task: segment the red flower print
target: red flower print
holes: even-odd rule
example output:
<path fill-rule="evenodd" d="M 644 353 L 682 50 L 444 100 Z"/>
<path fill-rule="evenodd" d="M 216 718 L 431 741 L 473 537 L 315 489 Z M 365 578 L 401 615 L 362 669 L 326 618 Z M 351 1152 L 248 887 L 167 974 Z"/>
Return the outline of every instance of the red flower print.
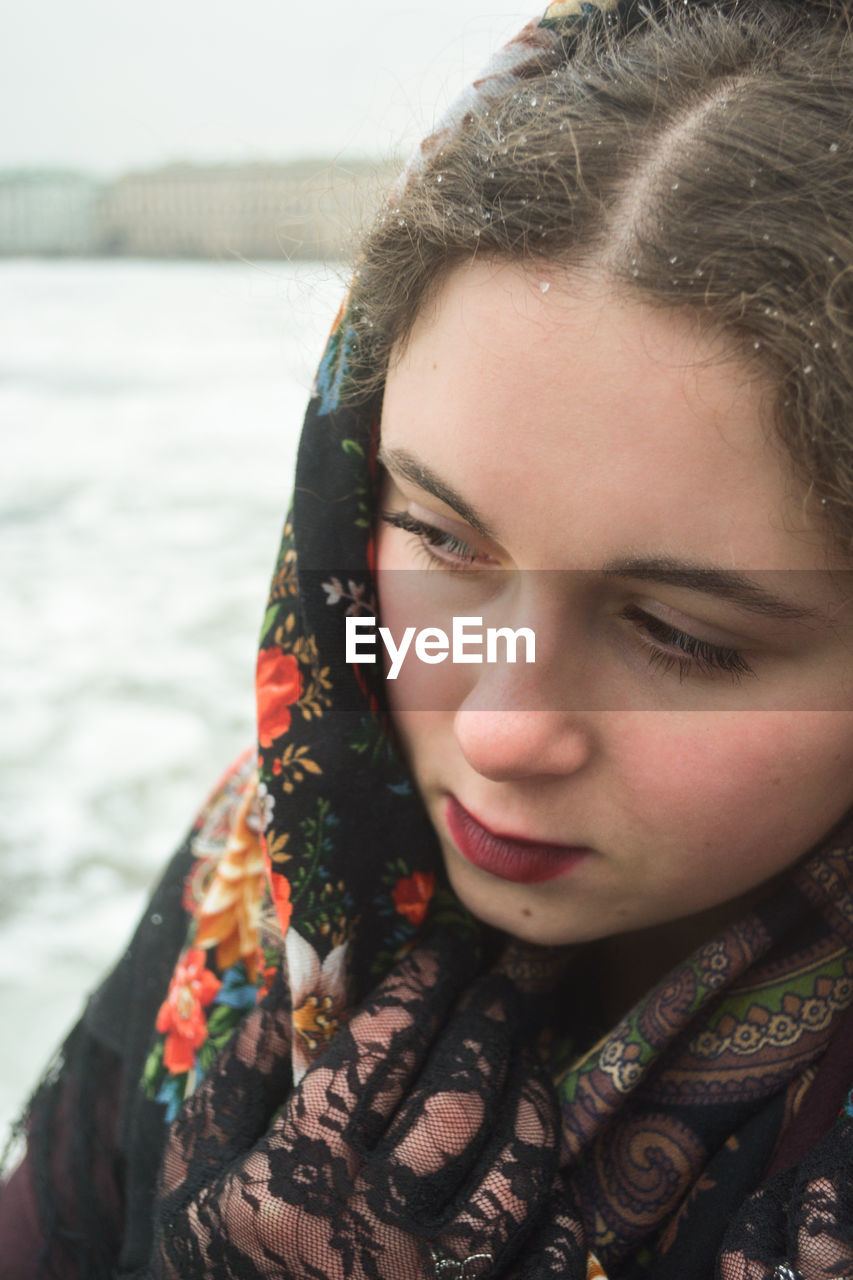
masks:
<path fill-rule="evenodd" d="M 278 919 L 282 930 L 282 934 L 286 934 L 292 914 L 292 904 L 290 898 L 291 887 L 287 878 L 270 867 L 268 871 L 272 897 Z"/>
<path fill-rule="evenodd" d="M 409 877 L 400 878 L 392 891 L 392 896 L 397 912 L 404 916 L 414 925 L 419 925 L 425 917 L 430 899 L 434 891 L 435 878 L 432 872 L 427 873 L 416 871 Z"/>
<path fill-rule="evenodd" d="M 261 983 L 256 992 L 256 1000 L 258 1004 L 268 993 L 277 971 L 277 965 L 273 963 L 268 964 L 262 948 L 258 946 L 255 964 L 255 968 L 261 979 Z"/>
<path fill-rule="evenodd" d="M 156 1021 L 156 1030 L 161 1033 L 167 1033 L 164 1051 L 164 1065 L 173 1074 L 180 1074 L 190 1070 L 194 1064 L 195 1052 L 207 1039 L 207 1027 L 203 1010 L 210 1005 L 222 985 L 220 980 L 205 967 L 206 953 L 200 948 L 190 948 L 180 957 L 173 976 L 167 997 L 161 1006 Z"/>
<path fill-rule="evenodd" d="M 297 701 L 302 691 L 302 680 L 297 661 L 293 654 L 285 653 L 278 645 L 260 650 L 257 663 L 256 686 L 259 742 L 262 747 L 268 748 L 278 738 L 287 732 L 291 723 L 290 705 Z"/>

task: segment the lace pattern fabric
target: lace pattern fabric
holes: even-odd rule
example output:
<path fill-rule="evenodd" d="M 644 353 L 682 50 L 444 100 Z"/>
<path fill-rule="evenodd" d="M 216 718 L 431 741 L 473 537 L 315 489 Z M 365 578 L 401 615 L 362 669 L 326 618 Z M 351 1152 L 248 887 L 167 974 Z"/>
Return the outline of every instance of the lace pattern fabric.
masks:
<path fill-rule="evenodd" d="M 279 982 L 248 1018 L 170 1129 L 161 1175 L 154 1256 L 145 1280 L 229 1280 L 233 1277 L 377 1280 L 500 1277 L 510 1280 L 582 1280 L 590 1274 L 615 1279 L 635 1275 L 632 1259 L 602 1270 L 590 1251 L 589 1220 L 575 1195 L 571 1169 L 559 1170 L 560 1113 L 553 1085 L 530 1044 L 522 994 L 506 973 L 488 972 L 457 1000 L 460 940 L 447 936 L 419 946 L 382 982 L 291 1092 L 289 1026 Z M 800 1163 L 775 1175 L 739 1208 L 725 1239 L 713 1280 L 822 1280 L 853 1276 L 853 1123 L 846 1117 Z M 656 1264 L 642 1274 L 658 1276 Z"/>
<path fill-rule="evenodd" d="M 277 987 L 249 1017 L 172 1127 L 163 1163 L 152 1280 L 306 1277 L 327 1280 L 390 1280 L 461 1276 L 585 1278 L 588 1266 L 582 1226 L 557 1168 L 558 1112 L 552 1086 L 533 1052 L 519 1044 L 520 998 L 504 975 L 488 973 L 456 1004 L 459 945 L 447 939 L 418 949 L 385 980 L 311 1069 L 276 1117 L 287 1091 L 289 1030 Z"/>
<path fill-rule="evenodd" d="M 809 1153 L 804 1161 L 780 1174 L 760 1188 L 745 1205 L 725 1239 L 719 1268 L 719 1280 L 849 1280 L 853 1275 L 853 1125 L 846 1119 Z"/>

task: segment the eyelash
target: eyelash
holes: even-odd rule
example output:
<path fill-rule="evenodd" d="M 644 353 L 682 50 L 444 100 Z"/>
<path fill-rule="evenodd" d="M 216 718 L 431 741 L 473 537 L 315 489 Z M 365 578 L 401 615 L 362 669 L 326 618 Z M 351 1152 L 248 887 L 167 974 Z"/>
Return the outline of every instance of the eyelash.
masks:
<path fill-rule="evenodd" d="M 680 681 L 692 675 L 712 676 L 726 673 L 736 683 L 746 676 L 755 676 L 754 670 L 738 650 L 710 643 L 673 627 L 634 605 L 628 605 L 621 616 L 634 623 L 644 640 L 650 665 L 655 669 L 667 673 L 677 670 Z M 469 572 L 477 557 L 476 551 L 466 542 L 418 519 L 407 512 L 382 512 L 379 517 L 389 525 L 414 535 L 418 545 L 433 563 L 452 573 Z M 439 549 L 445 554 L 436 554 Z M 666 649 L 657 646 L 666 645 Z"/>
<path fill-rule="evenodd" d="M 477 559 L 477 553 L 469 544 L 451 534 L 445 532 L 418 519 L 407 512 L 383 512 L 379 514 L 385 523 L 414 535 L 420 547 L 434 563 L 451 572 L 468 571 Z M 436 554 L 439 549 L 444 555 Z"/>
<path fill-rule="evenodd" d="M 736 684 L 745 676 L 754 676 L 755 672 L 740 651 L 730 648 L 712 644 L 673 627 L 636 606 L 627 606 L 623 613 L 624 617 L 637 624 L 648 640 L 671 647 L 666 650 L 649 646 L 649 661 L 654 668 L 666 672 L 678 670 L 680 680 L 692 674 L 713 675 L 726 672 Z"/>

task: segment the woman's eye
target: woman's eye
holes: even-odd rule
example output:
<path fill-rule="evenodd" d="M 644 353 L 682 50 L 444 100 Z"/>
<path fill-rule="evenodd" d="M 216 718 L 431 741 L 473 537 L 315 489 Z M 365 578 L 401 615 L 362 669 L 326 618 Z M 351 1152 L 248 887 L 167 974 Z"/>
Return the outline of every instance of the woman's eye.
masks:
<path fill-rule="evenodd" d="M 677 670 L 680 679 L 693 675 L 714 675 L 725 673 L 736 683 L 746 676 L 754 676 L 755 672 L 741 652 L 732 648 L 716 645 L 675 628 L 636 606 L 628 606 L 623 612 L 623 616 L 637 625 L 651 664 L 654 668 L 667 672 Z"/>
<path fill-rule="evenodd" d="M 380 512 L 380 518 L 391 526 L 412 534 L 420 547 L 431 561 L 451 569 L 459 569 L 489 567 L 495 563 L 491 558 L 480 554 L 469 544 L 456 536 L 418 519 L 407 512 Z"/>
<path fill-rule="evenodd" d="M 672 626 L 635 605 L 629 605 L 623 611 L 623 617 L 635 624 L 652 667 L 663 672 L 677 671 L 680 679 L 697 675 L 712 676 L 725 673 L 736 683 L 747 676 L 754 677 L 755 672 L 741 652 L 732 648 L 711 643 Z M 380 518 L 389 525 L 412 534 L 429 560 L 451 570 L 465 570 L 493 566 L 496 562 L 456 536 L 429 524 L 406 512 L 380 512 Z"/>

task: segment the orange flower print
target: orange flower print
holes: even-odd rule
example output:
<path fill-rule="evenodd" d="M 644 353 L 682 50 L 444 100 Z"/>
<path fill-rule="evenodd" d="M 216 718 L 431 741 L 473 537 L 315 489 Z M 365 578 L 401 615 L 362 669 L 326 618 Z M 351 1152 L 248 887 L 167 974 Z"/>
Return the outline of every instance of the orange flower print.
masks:
<path fill-rule="evenodd" d="M 271 868 L 268 868 L 271 893 L 276 913 L 283 936 L 287 933 L 292 913 L 292 905 L 290 897 L 291 887 L 287 878 Z"/>
<path fill-rule="evenodd" d="M 397 912 L 404 916 L 414 925 L 419 925 L 425 917 L 434 890 L 435 880 L 434 874 L 416 871 L 409 877 L 400 878 L 392 891 L 392 896 Z"/>
<path fill-rule="evenodd" d="M 302 680 L 297 661 L 293 654 L 285 653 L 280 646 L 274 646 L 259 651 L 256 675 L 256 686 L 259 742 L 262 747 L 271 747 L 274 740 L 285 734 L 290 727 L 292 717 L 288 707 L 298 700 L 302 692 Z"/>
<path fill-rule="evenodd" d="M 256 970 L 261 979 L 261 984 L 256 991 L 256 1002 L 260 1002 L 268 994 L 276 974 L 278 966 L 274 963 L 267 963 L 263 950 L 259 946 L 256 961 Z"/>
<path fill-rule="evenodd" d="M 216 964 L 223 971 L 243 959 L 250 982 L 254 982 L 256 974 L 255 967 L 259 933 L 259 913 L 265 885 L 265 865 L 254 808 L 256 790 L 250 786 L 243 797 L 232 822 L 224 852 L 218 861 L 213 877 L 199 908 L 198 927 L 194 941 L 196 947 L 216 947 Z"/>
<path fill-rule="evenodd" d="M 183 953 L 176 967 L 166 999 L 161 1006 L 156 1021 L 156 1031 L 166 1034 L 163 1062 L 169 1072 L 175 1075 L 189 1071 L 194 1065 L 195 1053 L 207 1039 L 207 1027 L 203 1010 L 211 1004 L 222 985 L 219 979 L 205 967 L 206 954 L 201 948 L 191 948 Z"/>

